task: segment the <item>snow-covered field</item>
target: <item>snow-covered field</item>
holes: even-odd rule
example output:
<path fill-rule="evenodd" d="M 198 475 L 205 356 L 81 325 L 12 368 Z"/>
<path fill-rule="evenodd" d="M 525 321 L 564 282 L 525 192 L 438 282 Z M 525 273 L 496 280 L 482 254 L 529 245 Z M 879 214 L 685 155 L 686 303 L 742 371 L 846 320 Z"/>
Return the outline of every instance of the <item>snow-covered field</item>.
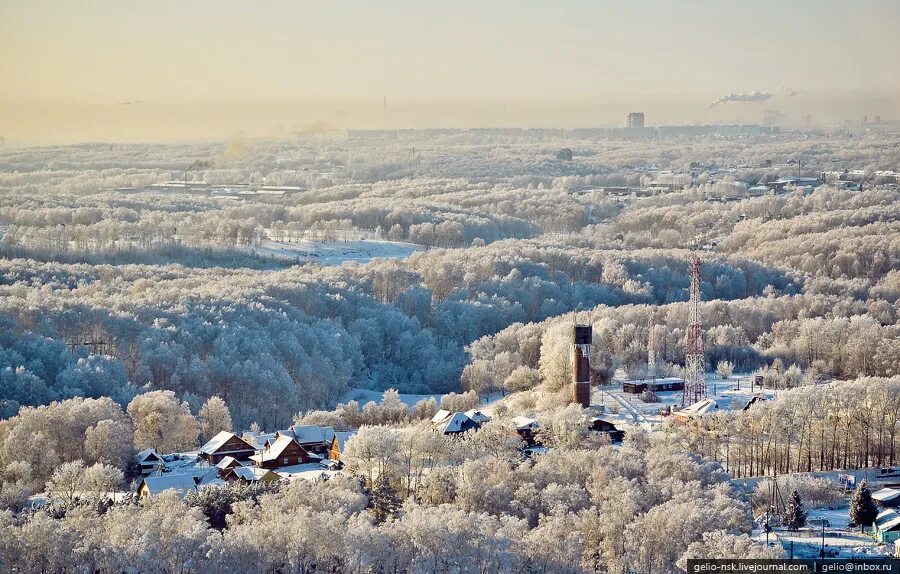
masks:
<path fill-rule="evenodd" d="M 409 243 L 366 239 L 362 240 L 323 242 L 304 240 L 293 242 L 281 242 L 270 240 L 263 240 L 259 246 L 243 246 L 242 250 L 261 256 L 286 261 L 296 261 L 301 263 L 314 262 L 326 265 L 338 265 L 346 261 L 365 262 L 378 258 L 387 259 L 406 258 L 414 252 L 422 250 L 422 246 Z"/>

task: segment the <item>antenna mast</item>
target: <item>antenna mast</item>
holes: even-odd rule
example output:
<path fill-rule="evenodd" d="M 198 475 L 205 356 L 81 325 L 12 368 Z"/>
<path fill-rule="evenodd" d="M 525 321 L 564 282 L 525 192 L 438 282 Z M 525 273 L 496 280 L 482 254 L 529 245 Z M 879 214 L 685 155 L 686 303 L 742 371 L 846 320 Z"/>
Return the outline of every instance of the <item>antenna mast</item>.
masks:
<path fill-rule="evenodd" d="M 685 381 L 682 402 L 684 406 L 698 402 L 706 396 L 706 386 L 703 379 L 704 365 L 704 352 L 703 329 L 700 311 L 700 277 L 701 261 L 698 253 L 693 253 L 691 260 L 691 280 L 690 287 L 689 320 L 686 342 L 685 365 Z"/>
<path fill-rule="evenodd" d="M 651 309 L 649 314 L 648 331 L 648 353 L 647 376 L 651 384 L 651 386 L 655 384 L 657 371 L 656 370 L 655 332 L 655 309 Z"/>

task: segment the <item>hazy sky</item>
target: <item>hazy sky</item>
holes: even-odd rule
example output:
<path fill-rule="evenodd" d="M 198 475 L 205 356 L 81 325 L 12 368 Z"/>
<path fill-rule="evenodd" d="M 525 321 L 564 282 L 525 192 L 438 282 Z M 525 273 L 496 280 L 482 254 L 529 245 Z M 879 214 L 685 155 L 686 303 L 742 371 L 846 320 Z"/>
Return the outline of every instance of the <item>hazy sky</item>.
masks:
<path fill-rule="evenodd" d="M 765 108 L 848 118 L 864 112 L 894 118 L 900 96 L 900 0 L 769 0 L 654 0 L 610 2 L 595 0 L 455 0 L 451 2 L 388 0 L 313 2 L 304 0 L 94 1 L 0 0 L 0 136 L 51 140 L 209 137 L 236 132 L 271 133 L 317 124 L 338 127 L 472 125 L 597 125 L 619 121 L 623 111 L 639 106 L 653 123 L 740 119 L 758 122 Z M 726 94 L 761 91 L 779 94 L 762 103 L 732 103 L 708 109 L 706 104 Z M 783 95 L 786 88 L 800 92 L 791 98 Z M 382 110 L 382 97 L 388 98 L 388 115 Z"/>

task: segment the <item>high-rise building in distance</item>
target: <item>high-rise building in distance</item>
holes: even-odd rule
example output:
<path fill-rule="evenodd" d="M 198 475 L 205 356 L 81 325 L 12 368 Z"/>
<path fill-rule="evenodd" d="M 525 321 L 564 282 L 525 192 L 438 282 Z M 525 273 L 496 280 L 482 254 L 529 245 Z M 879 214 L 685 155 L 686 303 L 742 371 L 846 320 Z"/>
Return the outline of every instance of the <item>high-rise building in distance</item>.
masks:
<path fill-rule="evenodd" d="M 630 112 L 627 117 L 627 128 L 644 128 L 644 112 Z"/>

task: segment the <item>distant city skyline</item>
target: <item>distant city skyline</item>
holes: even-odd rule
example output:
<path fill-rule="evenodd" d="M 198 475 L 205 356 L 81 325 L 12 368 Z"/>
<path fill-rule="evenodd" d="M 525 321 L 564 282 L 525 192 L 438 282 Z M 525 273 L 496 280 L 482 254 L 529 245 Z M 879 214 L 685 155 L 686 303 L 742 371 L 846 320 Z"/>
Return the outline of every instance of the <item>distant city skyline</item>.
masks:
<path fill-rule="evenodd" d="M 893 60 L 900 51 L 900 3 L 888 0 L 803 0 L 787 3 L 764 0 L 754 3 L 645 0 L 626 4 L 565 0 L 555 4 L 502 0 L 486 3 L 464 0 L 450 6 L 400 0 L 384 4 L 350 0 L 336 4 L 311 4 L 273 0 L 262 5 L 233 0 L 142 3 L 106 0 L 83 3 L 0 0 L 0 74 L 0 135 L 12 141 L 63 142 L 87 140 L 198 139 L 246 135 L 264 137 L 316 128 L 531 126 L 561 127 L 623 125 L 628 111 L 644 111 L 647 125 L 728 122 L 762 123 L 766 110 L 777 110 L 798 126 L 807 114 L 815 125 L 879 115 L 886 121 L 900 118 L 900 79 Z"/>

